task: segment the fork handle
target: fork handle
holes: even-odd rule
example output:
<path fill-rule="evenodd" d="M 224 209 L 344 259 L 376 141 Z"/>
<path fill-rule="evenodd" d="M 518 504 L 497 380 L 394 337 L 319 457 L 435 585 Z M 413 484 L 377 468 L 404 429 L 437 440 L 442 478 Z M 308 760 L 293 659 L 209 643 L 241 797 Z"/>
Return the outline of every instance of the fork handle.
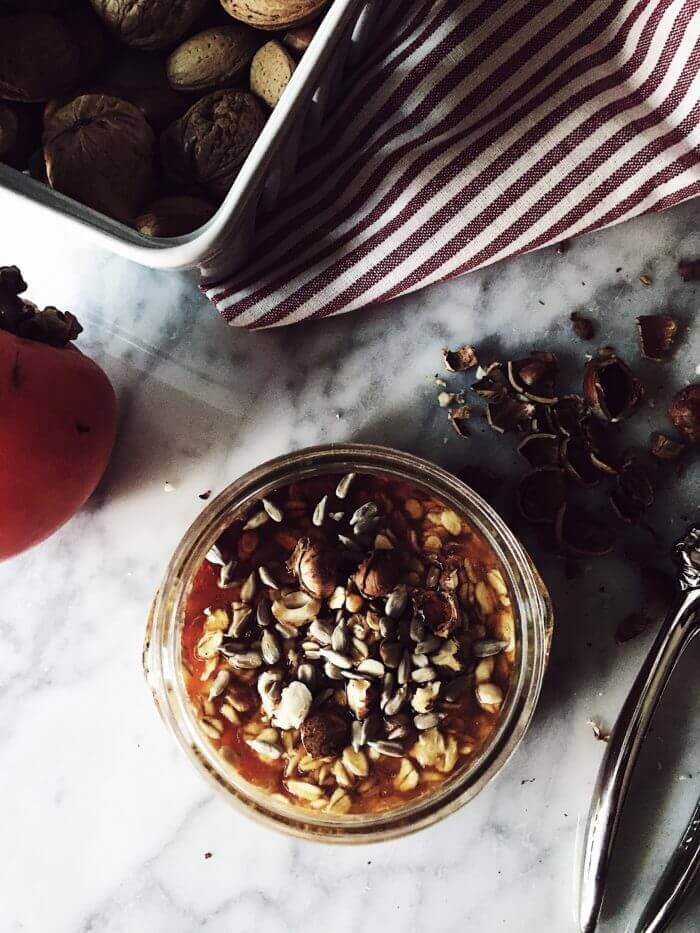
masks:
<path fill-rule="evenodd" d="M 582 933 L 593 933 L 598 921 L 610 859 L 624 802 L 641 746 L 657 705 L 676 664 L 687 645 L 698 630 L 697 619 L 700 608 L 700 589 L 682 590 L 671 608 L 618 716 L 602 761 L 594 790 L 586 832 L 579 904 L 579 923 Z"/>

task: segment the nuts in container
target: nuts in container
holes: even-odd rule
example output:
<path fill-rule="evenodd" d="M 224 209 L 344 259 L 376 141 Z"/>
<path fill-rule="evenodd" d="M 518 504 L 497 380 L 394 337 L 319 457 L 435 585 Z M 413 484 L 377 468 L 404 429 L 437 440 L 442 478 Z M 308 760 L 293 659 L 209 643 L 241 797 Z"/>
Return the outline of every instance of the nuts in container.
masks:
<path fill-rule="evenodd" d="M 0 9 L 0 161 L 149 237 L 179 237 L 203 226 L 221 204 L 262 130 L 270 110 L 279 102 L 329 0 L 183 0 L 174 6 L 161 0 L 77 0 L 70 4 L 51 4 L 51 13 Z"/>
<path fill-rule="evenodd" d="M 475 525 L 425 488 L 383 473 L 324 474 L 288 483 L 257 502 L 223 532 L 196 573 L 187 600 L 181 637 L 182 674 L 194 719 L 227 766 L 278 803 L 338 816 L 387 812 L 433 792 L 478 755 L 494 731 L 511 688 L 517 645 L 513 605 L 502 563 Z"/>

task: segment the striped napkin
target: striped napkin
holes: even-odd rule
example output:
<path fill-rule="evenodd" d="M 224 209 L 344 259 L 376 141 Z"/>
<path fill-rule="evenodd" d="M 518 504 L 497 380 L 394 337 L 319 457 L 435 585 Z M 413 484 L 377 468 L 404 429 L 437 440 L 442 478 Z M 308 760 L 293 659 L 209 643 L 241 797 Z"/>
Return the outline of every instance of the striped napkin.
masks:
<path fill-rule="evenodd" d="M 256 231 L 251 264 L 224 282 L 203 284 L 203 289 L 230 325 L 261 328 L 326 317 L 378 303 L 491 263 L 648 212 L 662 210 L 700 193 L 700 0 L 405 0 L 370 54 L 349 82 L 318 143 L 300 160 L 303 167 L 271 216 Z"/>

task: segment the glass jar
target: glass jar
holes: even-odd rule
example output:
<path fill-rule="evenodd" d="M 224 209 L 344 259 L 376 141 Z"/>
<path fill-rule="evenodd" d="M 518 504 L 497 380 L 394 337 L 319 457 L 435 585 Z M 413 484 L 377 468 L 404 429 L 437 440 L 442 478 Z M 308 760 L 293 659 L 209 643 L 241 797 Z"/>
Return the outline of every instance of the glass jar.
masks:
<path fill-rule="evenodd" d="M 467 485 L 436 465 L 410 454 L 377 446 L 348 444 L 312 447 L 266 462 L 235 481 L 207 506 L 186 533 L 170 561 L 149 615 L 143 654 L 144 671 L 160 714 L 192 762 L 224 797 L 250 815 L 278 829 L 310 839 L 349 842 L 372 841 L 393 838 L 429 825 L 467 803 L 498 773 L 520 743 L 532 717 L 539 696 L 547 660 L 553 622 L 550 598 L 528 554 L 497 513 Z M 180 665 L 182 628 L 186 603 L 192 581 L 209 548 L 238 514 L 247 512 L 261 498 L 290 483 L 314 476 L 352 472 L 382 474 L 427 490 L 471 522 L 494 551 L 510 591 L 515 621 L 516 648 L 511 683 L 494 730 L 473 758 L 432 791 L 397 808 L 377 813 L 340 815 L 317 812 L 282 804 L 242 778 L 218 753 L 203 734 L 190 707 Z"/>

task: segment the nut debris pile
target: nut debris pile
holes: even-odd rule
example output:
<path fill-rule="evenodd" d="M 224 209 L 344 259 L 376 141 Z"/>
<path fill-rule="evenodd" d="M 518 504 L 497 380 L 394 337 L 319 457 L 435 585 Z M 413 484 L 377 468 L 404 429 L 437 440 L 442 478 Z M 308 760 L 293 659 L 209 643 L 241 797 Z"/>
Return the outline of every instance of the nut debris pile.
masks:
<path fill-rule="evenodd" d="M 195 580 L 183 632 L 183 667 L 190 700 L 202 731 L 243 777 L 285 801 L 330 813 L 369 812 L 398 806 L 438 785 L 480 749 L 494 727 L 507 694 L 515 653 L 514 617 L 505 577 L 493 552 L 469 523 L 426 491 L 385 476 L 348 474 L 303 480 L 273 494 L 231 526 L 209 553 Z"/>
<path fill-rule="evenodd" d="M 678 434 L 675 438 L 660 432 L 652 434 L 648 451 L 626 448 L 620 425 L 633 415 L 644 401 L 646 389 L 630 367 L 611 347 L 603 346 L 584 364 L 581 393 L 562 394 L 558 382 L 558 360 L 553 353 L 536 349 L 523 358 L 477 366 L 478 351 L 469 345 L 455 350 L 442 350 L 446 370 L 459 373 L 475 368 L 471 389 L 486 403 L 484 415 L 491 428 L 501 434 L 512 432 L 519 436 L 517 449 L 531 469 L 518 481 L 514 499 L 521 518 L 545 531 L 540 540 L 570 559 L 598 557 L 612 552 L 624 526 L 637 525 L 646 528 L 646 515 L 653 503 L 663 463 L 682 463 L 691 457 L 691 447 L 700 441 L 700 384 L 688 385 L 674 395 L 667 413 Z M 644 566 L 642 576 L 653 584 L 645 585 L 643 606 L 621 622 L 615 637 L 623 642 L 640 633 L 664 612 L 660 593 L 667 603 L 673 590 L 667 574 L 652 566 Z M 669 314 L 641 315 L 637 320 L 640 356 L 657 364 L 669 358 L 681 331 L 678 321 Z M 471 407 L 460 402 L 447 410 L 449 422 L 462 437 L 470 438 Z M 586 341 L 595 333 L 593 323 L 576 312 L 570 316 L 576 334 Z M 586 490 L 603 487 L 609 509 L 595 512 L 587 501 Z M 456 399 L 462 393 L 443 391 L 440 395 Z"/>

